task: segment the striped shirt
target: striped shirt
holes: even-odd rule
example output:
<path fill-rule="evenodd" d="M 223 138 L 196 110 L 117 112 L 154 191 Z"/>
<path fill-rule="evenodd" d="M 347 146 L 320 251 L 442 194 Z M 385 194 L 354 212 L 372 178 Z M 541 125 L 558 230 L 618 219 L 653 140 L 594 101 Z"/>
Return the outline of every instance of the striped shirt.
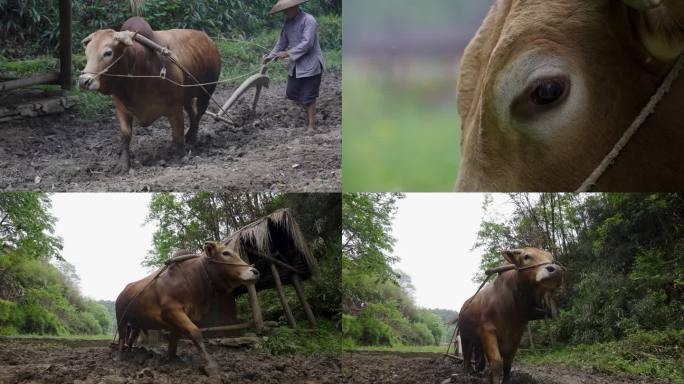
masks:
<path fill-rule="evenodd" d="M 300 11 L 298 15 L 291 19 L 286 20 L 279 39 L 274 48 L 268 56 L 269 59 L 275 57 L 277 53 L 282 51 L 287 50 L 289 55 L 288 74 L 293 77 L 299 78 L 315 76 L 323 72 L 325 66 L 321 48 L 319 42 L 317 31 L 318 25 L 314 17 L 306 12 Z"/>

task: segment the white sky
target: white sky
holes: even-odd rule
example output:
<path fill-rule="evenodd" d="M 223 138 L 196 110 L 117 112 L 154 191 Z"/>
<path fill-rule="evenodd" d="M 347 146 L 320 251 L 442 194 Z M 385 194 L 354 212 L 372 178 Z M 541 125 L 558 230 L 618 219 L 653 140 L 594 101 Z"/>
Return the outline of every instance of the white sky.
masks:
<path fill-rule="evenodd" d="M 476 241 L 480 222 L 484 214 L 482 207 L 484 194 L 457 193 L 421 194 L 411 193 L 398 202 L 398 210 L 392 225 L 392 235 L 397 239 L 393 254 L 401 259 L 394 267 L 409 275 L 415 290 L 416 303 L 421 307 L 460 310 L 464 301 L 474 294 L 478 287 L 472 279 L 479 266 L 481 255 L 480 250 L 470 251 Z M 507 215 L 513 211 L 505 195 L 493 195 L 494 199 L 493 207 L 497 213 Z"/>
<path fill-rule="evenodd" d="M 144 225 L 151 194 L 126 193 L 120 194 L 106 193 L 74 194 L 60 193 L 49 196 L 52 202 L 52 213 L 58 220 L 55 226 L 55 234 L 62 237 L 64 247 L 61 253 L 65 260 L 74 265 L 80 280 L 80 287 L 83 295 L 100 300 L 115 300 L 127 283 L 137 280 L 147 275 L 146 269 L 141 266 L 141 261 L 152 246 L 152 235 L 155 228 L 153 223 Z"/>

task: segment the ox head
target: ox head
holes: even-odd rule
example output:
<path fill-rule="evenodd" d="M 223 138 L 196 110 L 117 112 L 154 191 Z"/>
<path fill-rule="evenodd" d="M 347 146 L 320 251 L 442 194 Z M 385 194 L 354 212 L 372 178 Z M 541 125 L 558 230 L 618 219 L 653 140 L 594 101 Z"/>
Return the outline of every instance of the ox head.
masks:
<path fill-rule="evenodd" d="M 206 241 L 204 247 L 204 252 L 212 264 L 212 269 L 217 271 L 221 279 L 225 281 L 226 285 L 235 286 L 243 283 L 254 282 L 258 280 L 259 276 L 259 271 L 254 267 L 249 265 L 230 247 L 226 243 L 219 241 Z"/>
<path fill-rule="evenodd" d="M 501 252 L 504 258 L 510 263 L 521 269 L 520 271 L 527 279 L 531 283 L 546 288 L 557 288 L 562 282 L 562 267 L 556 263 L 553 256 L 548 252 L 544 250 L 536 248 L 521 248 L 523 249 L 505 250 Z"/>
<path fill-rule="evenodd" d="M 457 189 L 464 191 L 569 191 L 577 189 L 613 147 L 651 97 L 678 55 L 684 51 L 684 2 L 677 0 L 497 0 L 462 58 L 458 90 L 462 131 L 461 146 L 462 160 Z M 638 165 L 660 149 L 652 145 L 631 162 Z"/>
<path fill-rule="evenodd" d="M 104 94 L 110 94 L 109 84 L 106 77 L 98 76 L 101 72 L 109 70 L 112 65 L 116 65 L 115 61 L 123 55 L 125 49 L 133 45 L 134 32 L 127 31 L 117 32 L 110 29 L 96 31 L 81 41 L 86 51 L 85 52 L 87 63 L 79 78 L 79 85 L 82 90 L 98 91 Z"/>

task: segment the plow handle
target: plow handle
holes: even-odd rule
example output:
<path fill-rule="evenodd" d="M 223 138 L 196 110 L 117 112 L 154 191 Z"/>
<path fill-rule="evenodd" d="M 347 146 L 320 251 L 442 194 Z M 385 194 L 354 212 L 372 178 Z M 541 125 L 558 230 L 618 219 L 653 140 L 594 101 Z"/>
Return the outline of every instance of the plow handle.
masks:
<path fill-rule="evenodd" d="M 516 268 L 516 266 L 512 264 L 509 264 L 501 266 L 494 268 L 485 270 L 485 274 L 488 276 L 497 273 L 499 273 L 514 269 Z"/>

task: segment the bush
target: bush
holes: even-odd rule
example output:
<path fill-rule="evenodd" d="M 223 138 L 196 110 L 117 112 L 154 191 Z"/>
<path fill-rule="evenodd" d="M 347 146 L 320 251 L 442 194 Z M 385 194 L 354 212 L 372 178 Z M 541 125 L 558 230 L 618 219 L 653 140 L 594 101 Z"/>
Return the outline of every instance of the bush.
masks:
<path fill-rule="evenodd" d="M 143 15 L 155 29 L 187 28 L 203 30 L 212 36 L 246 37 L 261 33 L 266 29 L 278 28 L 281 24 L 282 18 L 277 16 L 272 17 L 266 14 L 273 4 L 273 0 L 226 0 L 222 1 L 204 0 L 148 0 L 143 10 Z M 26 52 L 51 54 L 57 51 L 59 35 L 58 6 L 46 6 L 42 0 L 0 0 L 0 36 L 3 42 L 0 53 L 10 57 L 25 56 Z M 74 50 L 81 50 L 80 45 L 76 43 L 95 30 L 106 28 L 118 29 L 131 14 L 128 1 L 120 0 L 73 0 L 72 16 L 73 20 Z M 337 15 L 337 21 L 332 22 L 333 26 L 340 24 L 341 0 L 331 1 L 313 1 L 304 5 L 304 9 L 319 17 L 330 14 Z"/>

